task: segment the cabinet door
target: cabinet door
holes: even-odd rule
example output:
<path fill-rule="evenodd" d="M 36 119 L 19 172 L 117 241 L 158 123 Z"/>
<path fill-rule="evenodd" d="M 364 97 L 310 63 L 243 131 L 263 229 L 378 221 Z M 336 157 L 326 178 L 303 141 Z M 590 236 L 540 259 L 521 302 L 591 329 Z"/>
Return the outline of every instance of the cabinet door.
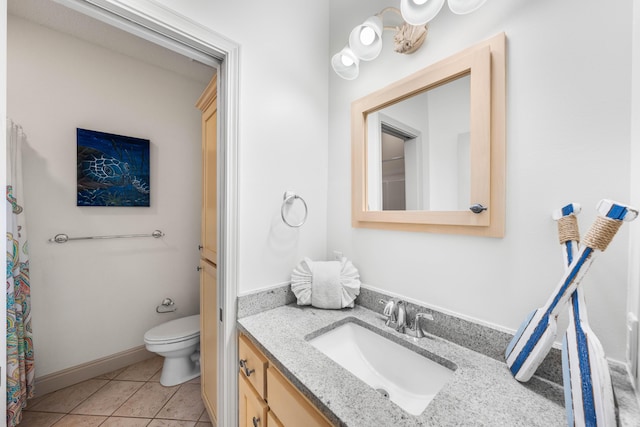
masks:
<path fill-rule="evenodd" d="M 267 415 L 267 426 L 270 427 L 284 427 L 280 422 L 275 416 L 272 411 L 269 411 Z"/>
<path fill-rule="evenodd" d="M 273 366 L 269 366 L 267 370 L 267 395 L 269 408 L 279 420 L 282 426 L 287 427 L 330 427 L 331 423 Z"/>
<path fill-rule="evenodd" d="M 202 130 L 203 185 L 201 237 L 202 256 L 212 262 L 217 264 L 217 98 L 216 77 L 215 75 L 196 105 L 202 112 L 202 118 L 201 122 Z"/>
<path fill-rule="evenodd" d="M 238 377 L 239 401 L 239 414 L 238 423 L 239 427 L 267 427 L 267 415 L 268 407 L 264 400 L 260 398 L 244 376 L 241 373 Z"/>
<path fill-rule="evenodd" d="M 201 389 L 203 401 L 211 419 L 215 423 L 217 419 L 217 331 L 218 322 L 217 313 L 217 270 L 215 265 L 205 260 L 201 260 L 200 264 L 201 268 L 200 301 L 200 348 L 201 378 Z"/>

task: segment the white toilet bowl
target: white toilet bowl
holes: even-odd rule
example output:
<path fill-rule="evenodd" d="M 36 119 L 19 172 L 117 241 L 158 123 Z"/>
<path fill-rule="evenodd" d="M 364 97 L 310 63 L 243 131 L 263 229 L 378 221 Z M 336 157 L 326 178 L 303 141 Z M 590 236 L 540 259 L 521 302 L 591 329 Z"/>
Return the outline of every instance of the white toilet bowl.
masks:
<path fill-rule="evenodd" d="M 164 361 L 160 381 L 163 386 L 171 386 L 185 382 L 200 375 L 199 353 L 200 331 L 200 315 L 192 315 L 163 323 L 147 331 L 144 336 L 145 347 L 149 351 L 164 357 Z"/>

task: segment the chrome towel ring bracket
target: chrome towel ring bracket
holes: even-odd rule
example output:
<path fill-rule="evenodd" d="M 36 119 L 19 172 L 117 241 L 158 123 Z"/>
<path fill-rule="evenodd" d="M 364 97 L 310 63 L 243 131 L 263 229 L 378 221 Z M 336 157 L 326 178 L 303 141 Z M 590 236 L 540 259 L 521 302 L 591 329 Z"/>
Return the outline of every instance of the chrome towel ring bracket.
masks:
<path fill-rule="evenodd" d="M 285 191 L 283 198 L 283 202 L 281 208 L 281 216 L 284 223 L 290 227 L 297 228 L 303 225 L 306 221 L 308 213 L 308 208 L 306 203 L 302 197 L 298 195 L 291 191 Z M 287 219 L 285 213 L 285 209 L 287 205 L 292 206 L 296 199 L 301 200 L 304 210 L 304 215 L 302 219 L 299 223 L 295 224 L 290 223 Z"/>

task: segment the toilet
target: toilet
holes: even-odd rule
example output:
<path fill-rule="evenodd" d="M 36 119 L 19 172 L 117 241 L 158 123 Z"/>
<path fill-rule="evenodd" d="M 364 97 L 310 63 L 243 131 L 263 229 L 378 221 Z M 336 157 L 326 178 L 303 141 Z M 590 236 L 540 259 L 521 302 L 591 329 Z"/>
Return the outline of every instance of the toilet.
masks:
<path fill-rule="evenodd" d="M 200 315 L 198 314 L 169 321 L 154 327 L 147 331 L 144 336 L 145 347 L 148 351 L 156 353 L 164 358 L 160 381 L 163 386 L 173 386 L 200 376 L 199 350 L 200 336 Z"/>

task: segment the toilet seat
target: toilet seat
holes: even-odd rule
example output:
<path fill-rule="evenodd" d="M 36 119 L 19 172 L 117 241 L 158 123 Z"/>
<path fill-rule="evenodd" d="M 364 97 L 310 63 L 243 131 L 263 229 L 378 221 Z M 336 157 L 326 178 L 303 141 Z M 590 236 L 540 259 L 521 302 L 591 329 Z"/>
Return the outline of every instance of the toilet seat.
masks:
<path fill-rule="evenodd" d="M 148 330 L 144 336 L 144 342 L 148 344 L 170 344 L 190 340 L 199 336 L 200 332 L 200 315 L 198 314 L 169 321 Z"/>

